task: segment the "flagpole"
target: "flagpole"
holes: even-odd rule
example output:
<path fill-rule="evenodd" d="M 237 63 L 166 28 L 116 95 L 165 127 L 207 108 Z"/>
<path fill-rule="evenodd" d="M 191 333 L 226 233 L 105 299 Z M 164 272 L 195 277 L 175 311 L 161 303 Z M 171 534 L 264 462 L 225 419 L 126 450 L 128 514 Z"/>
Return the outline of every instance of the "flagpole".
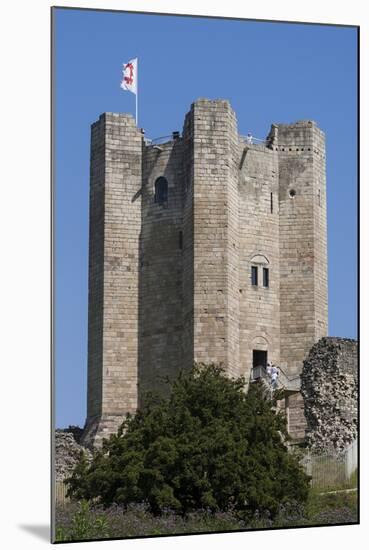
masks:
<path fill-rule="evenodd" d="M 136 97 L 136 125 L 138 128 L 138 90 L 137 88 Z"/>
<path fill-rule="evenodd" d="M 138 128 L 138 59 L 137 57 L 136 70 L 136 75 L 137 79 L 136 86 L 136 125 Z"/>

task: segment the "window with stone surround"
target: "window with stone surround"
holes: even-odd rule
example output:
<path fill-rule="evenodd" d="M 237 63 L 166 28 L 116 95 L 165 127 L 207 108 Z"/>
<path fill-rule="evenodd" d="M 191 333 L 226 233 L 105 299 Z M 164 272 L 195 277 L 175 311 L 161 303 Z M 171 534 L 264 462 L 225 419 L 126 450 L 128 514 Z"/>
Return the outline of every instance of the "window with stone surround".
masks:
<path fill-rule="evenodd" d="M 265 288 L 269 288 L 270 279 L 269 266 L 269 260 L 261 251 L 255 254 L 250 258 L 251 268 L 251 282 L 252 286 L 256 287 L 259 285 Z M 259 269 L 260 271 L 260 284 L 259 281 Z"/>
<path fill-rule="evenodd" d="M 155 180 L 155 192 L 154 199 L 155 203 L 160 204 L 166 204 L 168 200 L 168 183 L 165 177 L 161 176 Z"/>

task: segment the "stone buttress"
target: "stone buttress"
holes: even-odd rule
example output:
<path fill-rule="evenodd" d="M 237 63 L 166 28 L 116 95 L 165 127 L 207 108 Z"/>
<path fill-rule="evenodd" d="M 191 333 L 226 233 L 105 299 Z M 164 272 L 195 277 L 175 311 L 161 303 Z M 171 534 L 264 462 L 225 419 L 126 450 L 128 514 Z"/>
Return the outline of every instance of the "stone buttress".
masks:
<path fill-rule="evenodd" d="M 126 413 L 135 411 L 137 407 L 137 388 L 139 257 L 139 240 L 141 228 L 142 144 L 142 135 L 135 125 L 134 119 L 129 115 L 106 113 L 92 127 L 91 137 L 90 196 L 89 298 L 88 329 L 88 387 L 87 418 L 83 439 L 85 445 L 100 443 L 102 437 L 107 436 L 118 428 Z"/>

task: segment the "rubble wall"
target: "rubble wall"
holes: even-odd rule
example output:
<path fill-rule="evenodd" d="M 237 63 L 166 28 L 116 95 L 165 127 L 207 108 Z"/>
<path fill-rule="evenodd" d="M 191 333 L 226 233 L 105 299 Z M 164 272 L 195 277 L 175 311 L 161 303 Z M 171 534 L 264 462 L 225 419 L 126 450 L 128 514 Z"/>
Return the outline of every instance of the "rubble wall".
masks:
<path fill-rule="evenodd" d="M 62 430 L 56 430 L 55 435 L 55 481 L 62 481 L 71 475 L 74 468 L 79 460 L 81 451 L 84 451 L 86 457 L 89 462 L 92 458 L 91 452 L 87 449 L 78 444 L 75 437 L 75 433 Z"/>
<path fill-rule="evenodd" d="M 357 364 L 358 352 L 357 341 L 351 339 L 326 337 L 320 339 L 312 348 L 306 360 L 304 360 L 301 378 L 301 392 L 304 399 L 304 407 L 307 424 L 306 435 L 306 441 L 311 450 L 318 452 L 342 452 L 357 436 L 358 369 Z"/>

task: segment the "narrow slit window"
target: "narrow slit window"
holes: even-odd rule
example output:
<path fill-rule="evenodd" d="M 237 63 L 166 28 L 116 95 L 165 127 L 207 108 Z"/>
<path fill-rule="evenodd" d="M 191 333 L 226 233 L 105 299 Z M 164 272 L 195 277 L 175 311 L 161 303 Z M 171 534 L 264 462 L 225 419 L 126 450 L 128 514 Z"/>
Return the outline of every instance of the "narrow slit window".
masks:
<path fill-rule="evenodd" d="M 321 206 L 321 191 L 319 188 L 318 193 L 318 205 Z"/>
<path fill-rule="evenodd" d="M 273 212 L 273 193 L 270 193 L 270 210 L 272 214 Z"/>
<path fill-rule="evenodd" d="M 269 287 L 269 268 L 263 268 L 263 286 L 265 287 Z"/>
<path fill-rule="evenodd" d="M 251 279 L 253 287 L 258 285 L 258 269 L 256 266 L 252 266 L 251 269 Z"/>
<path fill-rule="evenodd" d="M 179 249 L 183 249 L 183 232 L 181 231 L 179 231 Z"/>

